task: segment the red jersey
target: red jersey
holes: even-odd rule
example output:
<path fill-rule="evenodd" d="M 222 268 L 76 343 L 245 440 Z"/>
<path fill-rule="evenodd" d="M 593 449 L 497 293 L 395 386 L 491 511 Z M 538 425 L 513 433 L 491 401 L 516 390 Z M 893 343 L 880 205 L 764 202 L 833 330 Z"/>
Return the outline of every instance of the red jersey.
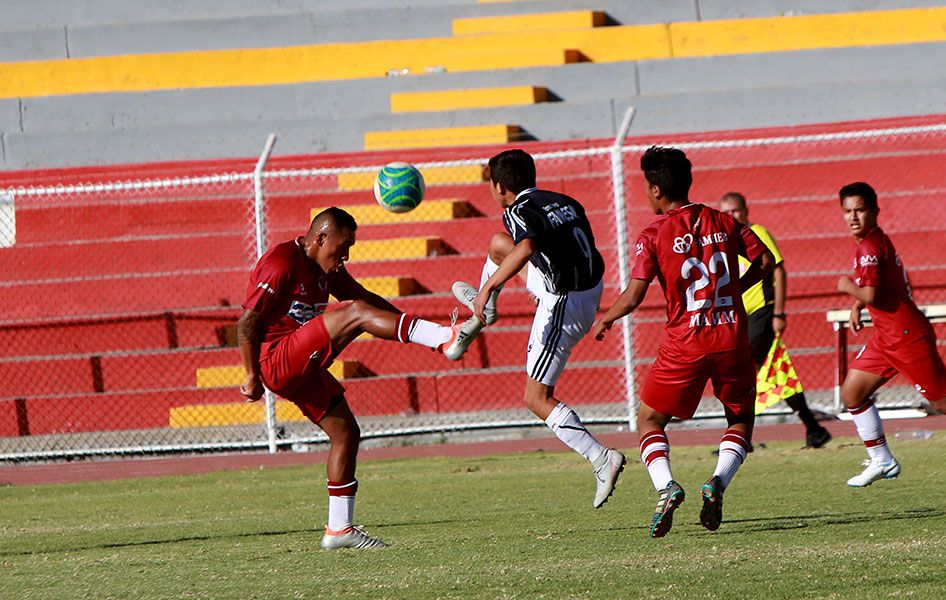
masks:
<path fill-rule="evenodd" d="M 925 316 L 914 303 L 906 271 L 889 237 L 878 226 L 871 229 L 861 242 L 855 245 L 853 266 L 855 283 L 860 287 L 876 287 L 875 305 L 867 307 L 875 328 L 878 341 L 889 347 L 905 341 L 911 341 L 927 335 L 934 335 L 932 327 Z"/>
<path fill-rule="evenodd" d="M 265 351 L 266 346 L 293 332 L 310 320 L 322 314 L 328 304 L 330 293 L 338 299 L 348 299 L 359 285 L 344 268 L 332 273 L 326 273 L 312 260 L 307 257 L 297 238 L 277 245 L 264 254 L 251 272 L 243 307 L 261 314 L 263 333 L 262 346 Z"/>
<path fill-rule="evenodd" d="M 685 354 L 704 354 L 748 347 L 747 318 L 741 299 L 742 289 L 739 283 L 739 255 L 754 261 L 767 247 L 752 231 L 729 215 L 703 205 L 691 203 L 656 217 L 640 235 L 636 244 L 636 261 L 630 277 L 650 282 L 656 277 L 663 289 L 667 304 L 666 344 Z"/>

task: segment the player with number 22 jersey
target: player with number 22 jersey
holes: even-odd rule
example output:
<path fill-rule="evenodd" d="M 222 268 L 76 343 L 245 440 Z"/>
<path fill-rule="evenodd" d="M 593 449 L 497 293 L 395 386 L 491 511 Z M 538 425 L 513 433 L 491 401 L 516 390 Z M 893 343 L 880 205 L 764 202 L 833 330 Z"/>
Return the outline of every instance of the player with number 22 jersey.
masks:
<path fill-rule="evenodd" d="M 728 427 L 721 440 L 718 464 L 713 474 L 700 489 L 704 505 L 699 519 L 705 528 L 716 531 L 722 522 L 722 495 L 751 448 L 751 435 L 754 422 L 755 370 L 749 347 L 747 317 L 742 302 L 742 290 L 754 284 L 775 265 L 772 254 L 752 230 L 726 214 L 687 199 L 692 181 L 691 162 L 680 149 L 652 147 L 640 157 L 647 199 L 657 218 L 640 234 L 635 246 L 636 258 L 629 285 L 594 325 L 591 333 L 600 341 L 616 320 L 630 313 L 642 303 L 650 283 L 657 278 L 665 294 L 667 315 L 666 335 L 641 393 L 637 420 L 642 460 L 658 493 L 658 503 L 651 522 L 651 537 L 662 537 L 671 530 L 674 510 L 686 499 L 683 487 L 673 479 L 670 464 L 670 445 L 665 430 L 672 418 L 691 418 L 695 412 L 707 381 L 712 381 L 714 393 L 724 406 Z M 739 255 L 753 262 L 743 277 L 739 279 Z"/>

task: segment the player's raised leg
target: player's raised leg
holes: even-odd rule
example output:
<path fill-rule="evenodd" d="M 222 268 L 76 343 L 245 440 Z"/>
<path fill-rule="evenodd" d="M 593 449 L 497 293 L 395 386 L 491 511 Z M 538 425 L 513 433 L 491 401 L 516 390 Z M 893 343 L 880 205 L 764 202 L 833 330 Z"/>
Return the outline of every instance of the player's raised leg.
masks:
<path fill-rule="evenodd" d="M 673 478 L 670 461 L 670 446 L 665 429 L 672 417 L 662 413 L 643 403 L 639 407 L 637 422 L 640 439 L 641 456 L 658 496 L 656 508 L 651 520 L 650 535 L 654 538 L 664 537 L 672 529 L 674 511 L 685 501 L 685 491 Z"/>
<path fill-rule="evenodd" d="M 851 415 L 857 431 L 865 446 L 870 461 L 861 473 L 849 479 L 848 485 L 854 487 L 865 487 L 880 479 L 890 479 L 898 477 L 902 468 L 893 456 L 887 444 L 879 412 L 873 400 L 872 394 L 886 382 L 887 378 L 869 372 L 852 369 L 848 373 L 841 390 L 841 398 Z"/>
<path fill-rule="evenodd" d="M 356 461 L 360 437 L 360 429 L 344 398 L 339 395 L 333 399 L 334 405 L 317 423 L 330 439 L 330 446 L 326 465 L 328 496 L 328 520 L 321 543 L 322 548 L 328 550 L 346 548 L 364 549 L 369 548 L 383 548 L 387 545 L 379 539 L 371 536 L 353 524 L 355 500 L 358 484 L 355 478 Z"/>
<path fill-rule="evenodd" d="M 515 245 L 511 237 L 506 233 L 496 233 L 490 241 L 488 255 L 483 266 L 479 288 L 462 281 L 458 281 L 453 284 L 452 291 L 456 299 L 469 310 L 473 312 L 473 306 L 480 289 L 499 268 L 504 258 L 514 249 Z M 501 285 L 492 291 L 485 305 L 484 313 L 486 325 L 492 324 L 498 319 L 497 302 L 498 296 L 503 286 Z"/>
<path fill-rule="evenodd" d="M 345 345 L 361 333 L 366 332 L 382 339 L 399 341 L 403 343 L 413 343 L 439 350 L 452 360 L 458 360 L 462 353 L 457 351 L 458 347 L 463 347 L 463 352 L 469 345 L 469 341 L 462 340 L 464 328 L 467 324 L 446 326 L 406 313 L 396 313 L 381 309 L 361 300 L 344 302 L 340 308 L 326 312 L 323 316 L 326 330 L 333 341 L 333 355 L 337 355 Z"/>

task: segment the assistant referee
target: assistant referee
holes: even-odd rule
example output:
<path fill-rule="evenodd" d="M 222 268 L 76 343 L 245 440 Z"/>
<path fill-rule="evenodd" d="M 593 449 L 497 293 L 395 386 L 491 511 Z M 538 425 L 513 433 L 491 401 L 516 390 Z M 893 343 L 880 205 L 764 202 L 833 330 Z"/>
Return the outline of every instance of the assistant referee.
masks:
<path fill-rule="evenodd" d="M 761 225 L 749 221 L 749 211 L 745 197 L 739 192 L 728 192 L 720 199 L 719 210 L 732 216 L 741 223 L 750 227 L 769 249 L 775 258 L 776 266 L 772 273 L 743 293 L 743 301 L 748 318 L 748 327 L 751 351 L 757 370 L 763 365 L 776 335 L 784 333 L 787 326 L 786 297 L 787 276 L 782 256 L 772 235 Z M 806 447 L 819 448 L 831 441 L 831 433 L 818 423 L 808 406 L 803 391 L 785 399 L 786 404 L 795 412 L 806 427 Z M 749 266 L 748 261 L 740 256 L 740 271 L 744 272 Z"/>

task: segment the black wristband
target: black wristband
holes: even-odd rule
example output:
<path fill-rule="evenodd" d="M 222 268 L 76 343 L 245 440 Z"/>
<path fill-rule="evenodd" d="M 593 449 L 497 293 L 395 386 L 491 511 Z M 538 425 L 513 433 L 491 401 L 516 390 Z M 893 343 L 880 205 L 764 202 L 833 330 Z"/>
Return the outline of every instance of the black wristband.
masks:
<path fill-rule="evenodd" d="M 787 316 L 786 313 L 776 313 L 778 314 L 773 314 L 773 318 L 779 318 L 785 320 Z"/>

